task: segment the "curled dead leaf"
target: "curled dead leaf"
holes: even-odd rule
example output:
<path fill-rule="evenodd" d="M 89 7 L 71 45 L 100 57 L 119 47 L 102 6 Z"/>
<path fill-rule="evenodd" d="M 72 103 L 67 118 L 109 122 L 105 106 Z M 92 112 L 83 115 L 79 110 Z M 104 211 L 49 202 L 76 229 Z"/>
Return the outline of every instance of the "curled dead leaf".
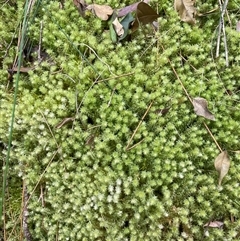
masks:
<path fill-rule="evenodd" d="M 139 3 L 139 2 L 132 4 L 123 8 L 118 11 L 118 17 L 122 17 L 128 14 L 129 13 L 134 12 L 132 11 L 136 11 L 137 7 Z"/>
<path fill-rule="evenodd" d="M 219 179 L 218 183 L 220 187 L 221 185 L 221 183 L 224 177 L 228 173 L 230 166 L 230 159 L 227 152 L 228 151 L 224 151 L 220 153 L 216 158 L 214 162 L 215 168 L 219 174 Z"/>
<path fill-rule="evenodd" d="M 116 33 L 118 36 L 122 36 L 124 34 L 124 30 L 123 26 L 118 20 L 118 18 L 114 18 L 116 19 L 111 23 L 114 25 L 114 30 L 115 28 Z"/>
<path fill-rule="evenodd" d="M 213 114 L 208 110 L 208 104 L 206 100 L 206 99 L 199 97 L 195 97 L 197 98 L 193 98 L 193 104 L 195 113 L 199 116 L 205 117 L 207 119 L 211 120 L 215 120 L 215 118 Z"/>
<path fill-rule="evenodd" d="M 85 16 L 85 12 L 87 4 L 86 4 L 84 0 L 73 0 L 74 5 L 76 6 L 78 10 L 80 15 L 84 17 Z"/>
<path fill-rule="evenodd" d="M 175 9 L 178 13 L 182 21 L 192 24 L 195 24 L 196 20 L 195 17 L 196 13 L 196 9 L 194 5 L 195 4 L 195 0 L 175 0 L 174 3 L 174 7 Z"/>
<path fill-rule="evenodd" d="M 122 22 L 120 22 L 123 27 L 124 31 L 124 34 L 119 38 L 119 42 L 120 41 L 127 37 L 129 30 L 129 28 L 131 24 L 134 20 L 134 18 L 131 13 L 129 13 L 120 21 Z"/>
<path fill-rule="evenodd" d="M 138 28 L 140 23 L 142 24 L 146 24 L 151 23 L 156 20 L 159 16 L 156 11 L 152 8 L 146 3 L 142 2 L 140 2 L 139 4 L 138 2 L 136 13 L 136 19 L 133 23 L 132 27 L 132 31 L 136 31 Z"/>
<path fill-rule="evenodd" d="M 108 19 L 111 14 L 112 16 L 113 10 L 110 6 L 106 5 L 91 4 L 86 7 L 87 10 L 90 10 L 94 12 L 96 16 L 103 20 L 107 20 Z"/>
<path fill-rule="evenodd" d="M 120 17 L 126 16 L 128 13 L 132 13 L 132 12 L 136 11 L 137 7 L 140 2 L 136 2 L 136 3 L 130 5 L 122 8 L 118 10 L 118 12 L 117 16 Z M 148 4 L 150 1 L 151 0 L 143 0 L 143 2 Z"/>
<path fill-rule="evenodd" d="M 224 225 L 224 223 L 220 221 L 212 221 L 207 223 L 203 226 L 205 227 L 220 228 Z"/>

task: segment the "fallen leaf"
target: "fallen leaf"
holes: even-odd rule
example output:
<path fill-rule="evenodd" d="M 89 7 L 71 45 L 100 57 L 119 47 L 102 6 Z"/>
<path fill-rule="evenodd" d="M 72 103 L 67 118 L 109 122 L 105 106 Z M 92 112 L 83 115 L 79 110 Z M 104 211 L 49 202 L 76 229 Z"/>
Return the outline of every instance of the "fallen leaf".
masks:
<path fill-rule="evenodd" d="M 126 16 L 127 14 L 137 10 L 137 7 L 140 2 L 136 2 L 136 3 L 130 5 L 123 8 L 119 10 L 118 9 L 118 13 L 117 16 L 120 17 Z M 144 0 L 143 2 L 147 3 L 148 5 L 149 1 L 150 0 Z"/>
<path fill-rule="evenodd" d="M 228 155 L 227 151 L 224 151 L 220 153 L 216 158 L 214 162 L 215 168 L 219 174 L 219 179 L 218 183 L 220 187 L 221 185 L 221 183 L 224 177 L 228 172 L 230 167 L 230 159 Z"/>
<path fill-rule="evenodd" d="M 153 21 L 153 23 L 152 24 L 156 32 L 159 28 L 159 23 L 157 21 Z"/>
<path fill-rule="evenodd" d="M 213 222 L 209 222 L 204 225 L 204 227 L 220 228 L 224 225 L 224 223 L 220 221 L 211 221 Z"/>
<path fill-rule="evenodd" d="M 118 17 L 122 17 L 128 14 L 129 13 L 134 12 L 132 11 L 136 11 L 137 7 L 140 2 L 139 2 L 132 4 L 123 8 L 119 10 L 117 15 Z"/>
<path fill-rule="evenodd" d="M 137 6 L 136 18 L 134 22 L 133 23 L 132 27 L 132 31 L 136 31 L 139 26 L 139 23 L 146 24 L 151 23 L 156 20 L 159 16 L 149 5 L 143 2 L 140 2 Z"/>
<path fill-rule="evenodd" d="M 122 36 L 124 34 L 124 30 L 122 25 L 119 21 L 118 18 L 115 18 L 113 22 L 112 23 L 114 26 L 114 30 L 115 28 L 116 33 L 118 36 Z"/>
<path fill-rule="evenodd" d="M 122 22 L 120 22 L 123 27 L 124 31 L 124 33 L 119 39 L 119 41 L 123 40 L 128 34 L 129 27 L 130 25 L 134 20 L 134 19 L 131 13 L 129 13 L 120 21 Z"/>
<path fill-rule="evenodd" d="M 174 7 L 175 9 L 178 13 L 182 21 L 192 24 L 195 24 L 196 20 L 195 17 L 196 13 L 196 9 L 194 5 L 196 0 L 175 0 L 174 3 Z"/>
<path fill-rule="evenodd" d="M 85 12 L 87 5 L 84 0 L 73 0 L 74 5 L 76 6 L 78 10 L 80 15 L 84 17 L 85 16 Z"/>
<path fill-rule="evenodd" d="M 215 118 L 213 114 L 209 111 L 207 105 L 208 107 L 208 103 L 207 102 L 204 98 L 198 97 L 194 98 L 193 99 L 193 104 L 195 113 L 199 116 L 202 116 L 206 118 L 206 119 L 215 120 Z"/>
<path fill-rule="evenodd" d="M 96 15 L 98 17 L 103 20 L 107 20 L 108 19 L 111 14 L 112 16 L 113 10 L 110 6 L 106 5 L 91 4 L 87 6 L 86 9 L 89 10 L 93 11 Z"/>

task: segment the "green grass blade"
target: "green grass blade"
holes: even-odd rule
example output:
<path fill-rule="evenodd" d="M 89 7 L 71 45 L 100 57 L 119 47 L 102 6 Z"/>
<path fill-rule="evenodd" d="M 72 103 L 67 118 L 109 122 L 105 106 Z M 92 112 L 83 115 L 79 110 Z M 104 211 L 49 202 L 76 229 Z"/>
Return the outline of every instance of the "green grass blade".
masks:
<path fill-rule="evenodd" d="M 6 182 L 8 174 L 10 155 L 11 151 L 11 147 L 13 132 L 13 127 L 15 119 L 15 112 L 17 99 L 18 89 L 20 70 L 20 69 L 22 61 L 24 44 L 25 39 L 28 20 L 28 9 L 29 1 L 27 0 L 25 4 L 23 22 L 22 21 L 21 37 L 20 46 L 18 56 L 18 69 L 16 77 L 14 95 L 12 111 L 10 127 L 9 131 L 8 146 L 6 160 L 5 165 L 3 168 L 3 176 L 2 193 L 0 201 L 0 209 L 1 225 L 3 220 L 2 217 L 3 213 L 3 209 L 5 202 L 5 198 Z"/>

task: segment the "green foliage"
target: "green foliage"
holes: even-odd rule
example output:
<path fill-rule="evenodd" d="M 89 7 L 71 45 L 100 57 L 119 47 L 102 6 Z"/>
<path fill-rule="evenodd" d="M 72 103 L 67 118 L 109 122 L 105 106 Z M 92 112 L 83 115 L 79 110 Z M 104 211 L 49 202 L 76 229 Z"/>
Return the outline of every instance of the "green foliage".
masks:
<path fill-rule="evenodd" d="M 195 115 L 192 107 L 170 65 L 169 59 L 191 97 L 200 96 L 208 100 L 210 110 L 215 114 L 216 122 L 206 121 L 214 136 L 222 148 L 228 150 L 239 150 L 240 125 L 239 78 L 239 35 L 231 25 L 226 27 L 230 61 L 230 68 L 225 67 L 224 49 L 221 45 L 221 56 L 215 60 L 212 55 L 216 41 L 214 33 L 219 20 L 219 14 L 199 18 L 195 27 L 180 21 L 173 9 L 172 1 L 152 1 L 153 6 L 158 6 L 161 17 L 158 19 L 159 32 L 154 33 L 150 26 L 138 30 L 132 36 L 132 40 L 117 44 L 112 43 L 105 23 L 91 15 L 81 18 L 71 1 L 65 1 L 63 9 L 59 9 L 59 1 L 42 1 L 41 9 L 29 27 L 29 38 L 38 46 L 40 35 L 40 22 L 43 22 L 42 41 L 42 49 L 48 53 L 50 60 L 45 60 L 34 70 L 21 75 L 11 157 L 11 175 L 24 179 L 31 197 L 28 205 L 30 230 L 35 240 L 139 240 L 204 240 L 203 225 L 211 220 L 224 220 L 224 229 L 209 229 L 207 240 L 236 240 L 239 233 L 239 182 L 240 176 L 239 155 L 230 152 L 231 165 L 228 175 L 224 178 L 222 190 L 217 187 L 218 176 L 214 168 L 213 162 L 219 151 L 203 124 L 203 119 Z M 1 62 L 4 68 L 1 72 L 0 136 L 1 160 L 5 157 L 5 148 L 7 141 L 13 94 L 11 89 L 7 88 L 7 65 L 13 61 L 15 47 L 11 47 L 11 53 Z M 215 8 L 215 0 L 197 4 L 201 12 Z M 127 145 L 148 107 L 153 100 L 152 106 L 136 132 L 130 145 L 133 149 L 126 150 Z M 8 24 L 16 25 L 17 19 L 12 18 L 10 6 L 1 22 L 8 20 Z M 69 117 L 75 117 L 74 121 L 59 128 L 55 128 L 63 119 Z M 113 7 L 125 6 L 130 1 L 107 1 Z M 8 34 L 10 30 L 6 27 L 0 37 L 9 44 L 10 39 Z M 164 115 L 157 115 L 157 111 L 170 107 L 169 111 Z M 90 136 L 94 137 L 93 145 L 85 144 Z M 230 19 L 235 25 L 236 15 L 232 14 Z M 106 4 L 106 1 L 97 1 L 98 4 Z M 232 2 L 231 6 L 232 12 L 236 7 Z M 230 222 L 230 217 L 234 217 L 235 222 Z"/>

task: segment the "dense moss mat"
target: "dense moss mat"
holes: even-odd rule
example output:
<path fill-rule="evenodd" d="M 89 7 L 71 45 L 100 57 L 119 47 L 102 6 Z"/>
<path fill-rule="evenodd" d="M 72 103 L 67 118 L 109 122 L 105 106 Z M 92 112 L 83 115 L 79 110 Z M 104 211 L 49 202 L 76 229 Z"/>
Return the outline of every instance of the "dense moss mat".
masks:
<path fill-rule="evenodd" d="M 41 34 L 42 38 L 41 49 L 47 53 L 50 59 L 46 59 L 37 67 L 27 73 L 21 73 L 20 78 L 9 173 L 12 178 L 10 183 L 18 190 L 22 179 L 26 182 L 31 197 L 28 205 L 29 211 L 29 229 L 34 240 L 138 240 L 238 240 L 240 233 L 239 199 L 240 193 L 239 183 L 240 175 L 239 155 L 230 151 L 239 150 L 240 126 L 240 68 L 239 64 L 240 48 L 239 43 L 240 33 L 236 32 L 235 27 L 239 16 L 237 3 L 231 2 L 228 7 L 229 20 L 226 16 L 226 29 L 229 59 L 229 67 L 226 67 L 223 40 L 221 46 L 219 59 L 214 59 L 219 12 L 198 18 L 195 27 L 181 22 L 175 12 L 171 1 L 151 1 L 151 6 L 160 12 L 159 31 L 154 32 L 151 26 L 145 26 L 131 36 L 131 40 L 116 44 L 111 43 L 107 24 L 91 14 L 81 18 L 73 3 L 69 0 L 59 7 L 59 1 L 42 1 L 39 6 L 38 14 L 30 21 L 28 35 L 32 46 L 38 46 Z M 15 75 L 12 82 L 8 80 L 7 70 L 13 61 L 15 54 L 17 39 L 12 40 L 7 56 L 3 57 L 21 17 L 21 11 L 16 15 L 16 6 L 11 6 L 9 1 L 1 10 L 1 43 L 0 136 L 1 160 L 5 158 L 8 139 L 8 125 L 11 115 Z M 220 189 L 217 185 L 218 175 L 214 168 L 214 159 L 219 154 L 219 150 L 205 127 L 204 121 L 223 150 L 228 150 L 231 160 L 231 168 Z M 215 115 L 216 121 L 209 121 L 195 115 L 193 108 L 174 73 L 173 67 L 191 97 L 200 96 L 208 100 L 209 108 Z M 215 0 L 197 2 L 198 10 L 203 13 L 215 8 Z M 204 229 L 204 224 L 215 219 L 225 223 L 222 229 L 214 228 Z M 120 2 L 108 1 L 109 5 L 115 7 L 128 5 L 130 1 Z M 58 124 L 70 116 L 76 118 L 59 128 Z M 13 219 L 8 218 L 7 233 L 13 228 Z M 141 121 L 139 126 L 127 150 L 128 142 Z M 19 1 L 17 9 L 22 9 L 23 2 Z M 12 201 L 17 213 L 16 201 Z M 142 118 L 151 104 L 146 116 Z M 97 1 L 100 5 L 106 1 Z"/>

